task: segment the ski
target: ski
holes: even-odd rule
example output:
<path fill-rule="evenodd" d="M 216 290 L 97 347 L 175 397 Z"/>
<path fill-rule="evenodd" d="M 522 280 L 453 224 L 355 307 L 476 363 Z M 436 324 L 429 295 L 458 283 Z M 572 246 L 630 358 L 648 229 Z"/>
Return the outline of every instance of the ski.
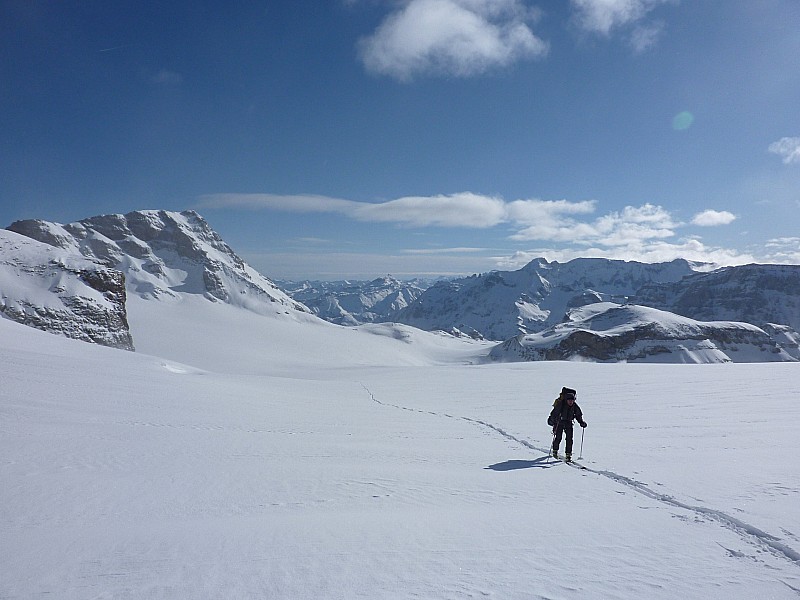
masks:
<path fill-rule="evenodd" d="M 568 461 L 562 457 L 552 457 L 568 465 L 578 469 L 587 470 L 587 467 L 575 461 L 576 460 Z"/>

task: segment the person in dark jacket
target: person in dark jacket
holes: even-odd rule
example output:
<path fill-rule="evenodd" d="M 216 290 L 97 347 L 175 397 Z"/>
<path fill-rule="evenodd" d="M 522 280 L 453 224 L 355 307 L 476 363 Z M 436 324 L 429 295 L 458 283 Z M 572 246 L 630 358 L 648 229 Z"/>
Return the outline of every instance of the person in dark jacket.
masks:
<path fill-rule="evenodd" d="M 566 449 L 565 458 L 567 462 L 571 461 L 573 442 L 573 426 L 572 421 L 577 420 L 581 427 L 586 428 L 587 424 L 583 419 L 582 412 L 576 401 L 577 392 L 574 389 L 563 387 L 561 393 L 554 403 L 554 406 L 548 419 L 548 424 L 553 427 L 554 437 L 552 447 L 552 456 L 558 459 L 558 451 L 561 441 L 563 433 L 566 433 Z"/>

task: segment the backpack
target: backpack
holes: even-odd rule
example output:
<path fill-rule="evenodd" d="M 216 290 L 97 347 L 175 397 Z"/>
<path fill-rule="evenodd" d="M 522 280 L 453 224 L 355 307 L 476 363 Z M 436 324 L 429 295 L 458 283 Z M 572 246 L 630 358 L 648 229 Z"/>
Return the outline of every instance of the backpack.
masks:
<path fill-rule="evenodd" d="M 577 393 L 575 389 L 564 387 L 563 386 L 561 392 L 555 400 L 553 404 L 553 409 L 569 395 L 576 399 Z M 556 418 L 552 416 L 552 410 L 551 414 L 548 418 L 548 425 L 552 426 L 556 426 Z"/>
<path fill-rule="evenodd" d="M 561 392 L 554 402 L 552 407 L 555 407 L 558 402 L 566 399 L 570 394 L 575 401 L 577 398 L 577 393 L 575 389 L 564 387 L 563 386 Z"/>

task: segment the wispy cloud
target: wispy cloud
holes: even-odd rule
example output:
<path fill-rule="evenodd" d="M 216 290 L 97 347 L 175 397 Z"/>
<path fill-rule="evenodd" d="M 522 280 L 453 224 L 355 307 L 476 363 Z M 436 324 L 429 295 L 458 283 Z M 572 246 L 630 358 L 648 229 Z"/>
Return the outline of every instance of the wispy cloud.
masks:
<path fill-rule="evenodd" d="M 694 225 L 704 227 L 710 227 L 714 226 L 727 225 L 736 220 L 736 216 L 728 211 L 718 211 L 709 209 L 696 214 L 693 218 L 691 222 Z"/>
<path fill-rule="evenodd" d="M 573 11 L 573 18 L 579 28 L 589 33 L 609 37 L 616 32 L 621 32 L 635 52 L 642 52 L 654 46 L 664 31 L 664 23 L 660 21 L 647 21 L 649 13 L 659 5 L 666 3 L 673 3 L 677 0 L 571 0 Z"/>
<path fill-rule="evenodd" d="M 267 194 L 222 194 L 202 196 L 198 200 L 198 208 L 242 208 L 304 213 L 337 213 L 359 221 L 395 223 L 408 226 L 425 227 L 436 226 L 441 227 L 486 228 L 495 226 L 507 220 L 506 205 L 501 199 L 466 192 L 457 194 L 421 197 L 409 196 L 381 203 L 366 203 L 314 195 L 297 195 L 287 196 Z"/>
<path fill-rule="evenodd" d="M 180 74 L 166 69 L 162 69 L 151 78 L 152 83 L 163 85 L 180 85 L 183 81 L 183 76 Z"/>
<path fill-rule="evenodd" d="M 773 143 L 768 148 L 769 152 L 776 154 L 782 157 L 784 164 L 800 163 L 800 137 L 785 137 Z"/>
<path fill-rule="evenodd" d="M 781 263 L 800 264 L 800 237 L 784 237 L 782 238 L 775 238 L 768 241 L 766 247 L 769 252 L 770 262 Z"/>
<path fill-rule="evenodd" d="M 409 81 L 416 76 L 429 74 L 467 77 L 483 73 L 494 68 L 504 67 L 521 60 L 545 56 L 549 46 L 532 32 L 531 25 L 538 19 L 538 11 L 528 7 L 520 0 L 407 0 L 389 15 L 373 34 L 361 40 L 359 46 L 360 57 L 367 70 L 376 74 L 387 75 L 402 81 Z"/>
<path fill-rule="evenodd" d="M 454 254 L 469 254 L 486 252 L 486 248 L 468 247 L 454 247 L 450 248 L 436 248 L 414 249 L 407 249 L 403 250 L 403 254 L 422 255 Z"/>

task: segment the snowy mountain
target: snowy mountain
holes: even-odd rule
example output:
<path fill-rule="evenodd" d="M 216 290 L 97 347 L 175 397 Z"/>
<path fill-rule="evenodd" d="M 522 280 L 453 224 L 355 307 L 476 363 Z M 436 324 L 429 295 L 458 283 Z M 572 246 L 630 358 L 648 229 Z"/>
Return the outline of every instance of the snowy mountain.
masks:
<path fill-rule="evenodd" d="M 112 323 L 104 334 L 126 336 L 129 345 L 146 354 L 181 357 L 184 362 L 212 370 L 223 366 L 231 371 L 253 373 L 269 363 L 274 370 L 306 360 L 310 365 L 326 362 L 348 368 L 386 360 L 414 364 L 420 356 L 463 355 L 475 363 L 489 351 L 486 344 L 473 343 L 438 333 L 429 333 L 400 324 L 368 324 L 357 329 L 341 327 L 322 320 L 243 262 L 197 213 L 191 212 L 142 211 L 119 215 L 95 217 L 66 225 L 41 221 L 20 221 L 11 227 L 38 240 L 3 230 L 4 237 L 16 243 L 0 246 L 0 258 L 6 266 L 0 287 L 9 316 L 21 314 L 18 306 L 27 301 L 22 323 L 37 324 L 31 315 L 52 314 L 52 305 L 62 306 L 60 280 L 70 280 L 70 272 L 94 270 L 115 275 L 119 284 L 116 308 L 128 322 Z M 99 337 L 77 315 L 64 313 L 43 328 L 58 333 L 73 331 L 73 337 L 97 342 Z M 208 346 L 217 346 L 221 339 L 233 336 L 237 341 L 207 364 Z M 73 290 L 80 285 L 76 278 L 65 290 L 71 300 L 92 294 Z M 38 294 L 27 293 L 17 272 L 27 274 Z M 15 248 L 20 245 L 27 250 L 24 256 Z M 103 265 L 114 265 L 118 271 Z"/>
<path fill-rule="evenodd" d="M 701 320 L 729 320 L 742 321 L 761 326 L 771 323 L 791 326 L 795 330 L 800 330 L 800 265 L 767 265 L 752 264 L 743 266 L 729 267 L 706 273 L 695 273 L 679 281 L 647 284 L 637 292 L 635 302 Z"/>
<path fill-rule="evenodd" d="M 222 239 L 199 214 L 193 211 L 174 212 L 150 210 L 93 217 L 65 225 L 39 220 L 27 220 L 14 222 L 8 229 L 66 251 L 95 260 L 125 273 L 128 293 L 149 299 L 174 300 L 185 294 L 200 295 L 211 301 L 235 305 L 263 314 L 279 313 L 287 310 L 307 312 L 306 307 L 292 300 L 271 281 L 246 264 Z"/>
<path fill-rule="evenodd" d="M 430 286 L 429 282 L 419 279 L 403 282 L 390 276 L 385 276 L 369 281 L 304 281 L 300 282 L 276 281 L 277 284 L 295 300 L 307 306 L 314 314 L 330 322 L 342 325 L 356 325 L 368 323 L 392 321 L 395 314 L 412 303 Z"/>
<path fill-rule="evenodd" d="M 508 340 L 491 351 L 492 360 L 564 360 L 673 362 L 788 361 L 800 359 L 798 347 L 800 267 L 749 266 L 704 273 L 687 261 L 653 264 L 581 258 L 562 264 L 538 260 L 515 272 L 496 272 L 438 283 L 425 290 L 425 281 L 403 283 L 389 276 L 366 282 L 320 282 L 284 283 L 292 297 L 246 264 L 196 212 L 138 211 L 122 215 L 97 216 L 66 225 L 38 220 L 18 221 L 10 226 L 5 238 L 16 242 L 0 252 L 6 266 L 2 310 L 9 318 L 73 337 L 131 349 L 139 334 L 155 322 L 175 339 L 203 343 L 185 334 L 201 325 L 181 317 L 195 303 L 235 307 L 288 321 L 285 333 L 310 356 L 339 350 L 319 345 L 319 317 L 342 326 L 393 321 L 399 322 L 359 332 L 401 340 L 416 338 L 405 325 L 426 330 L 444 330 L 456 337 Z M 207 313 L 203 320 L 233 323 L 242 319 L 233 312 L 214 312 L 200 306 L 190 314 Z M 258 324 L 247 325 L 248 333 L 261 330 L 263 336 L 274 337 L 278 326 Z M 38 290 L 36 294 L 16 289 L 17 273 L 25 272 L 26 287 Z M 159 305 L 176 305 L 154 321 Z M 158 352 L 163 347 L 145 342 L 145 351 Z M 19 233 L 41 243 L 21 243 Z M 77 287 L 88 285 L 95 291 L 82 294 Z M 160 335 L 143 335 L 145 340 L 161 339 Z M 214 339 L 207 325 L 204 339 Z M 317 325 L 312 329 L 296 326 L 300 323 Z M 639 306 L 625 306 L 635 297 Z M 63 279 L 71 284 L 52 283 Z"/>
<path fill-rule="evenodd" d="M 133 342 L 129 329 L 126 311 L 126 292 L 122 273 L 91 260 L 31 239 L 10 231 L 0 230 L 0 315 L 8 319 L 46 331 L 77 339 L 133 351 Z"/>
<path fill-rule="evenodd" d="M 516 336 L 493 348 L 489 357 L 498 361 L 577 360 L 604 362 L 711 363 L 736 362 L 794 362 L 798 360 L 797 335 L 787 327 L 773 332 L 786 338 L 777 340 L 771 334 L 751 324 L 736 322 L 702 322 L 644 306 L 609 303 L 597 303 L 572 310 L 567 314 L 567 321 L 539 333 Z"/>
<path fill-rule="evenodd" d="M 577 259 L 563 264 L 538 258 L 516 272 L 498 271 L 440 283 L 431 287 L 407 308 L 400 311 L 396 316 L 397 321 L 428 330 L 458 330 L 481 335 L 489 339 L 504 340 L 522 334 L 539 332 L 560 323 L 569 309 L 601 301 L 623 302 L 648 283 L 676 282 L 696 271 L 697 265 L 684 260 L 677 260 L 669 263 L 649 264 L 602 259 Z"/>

